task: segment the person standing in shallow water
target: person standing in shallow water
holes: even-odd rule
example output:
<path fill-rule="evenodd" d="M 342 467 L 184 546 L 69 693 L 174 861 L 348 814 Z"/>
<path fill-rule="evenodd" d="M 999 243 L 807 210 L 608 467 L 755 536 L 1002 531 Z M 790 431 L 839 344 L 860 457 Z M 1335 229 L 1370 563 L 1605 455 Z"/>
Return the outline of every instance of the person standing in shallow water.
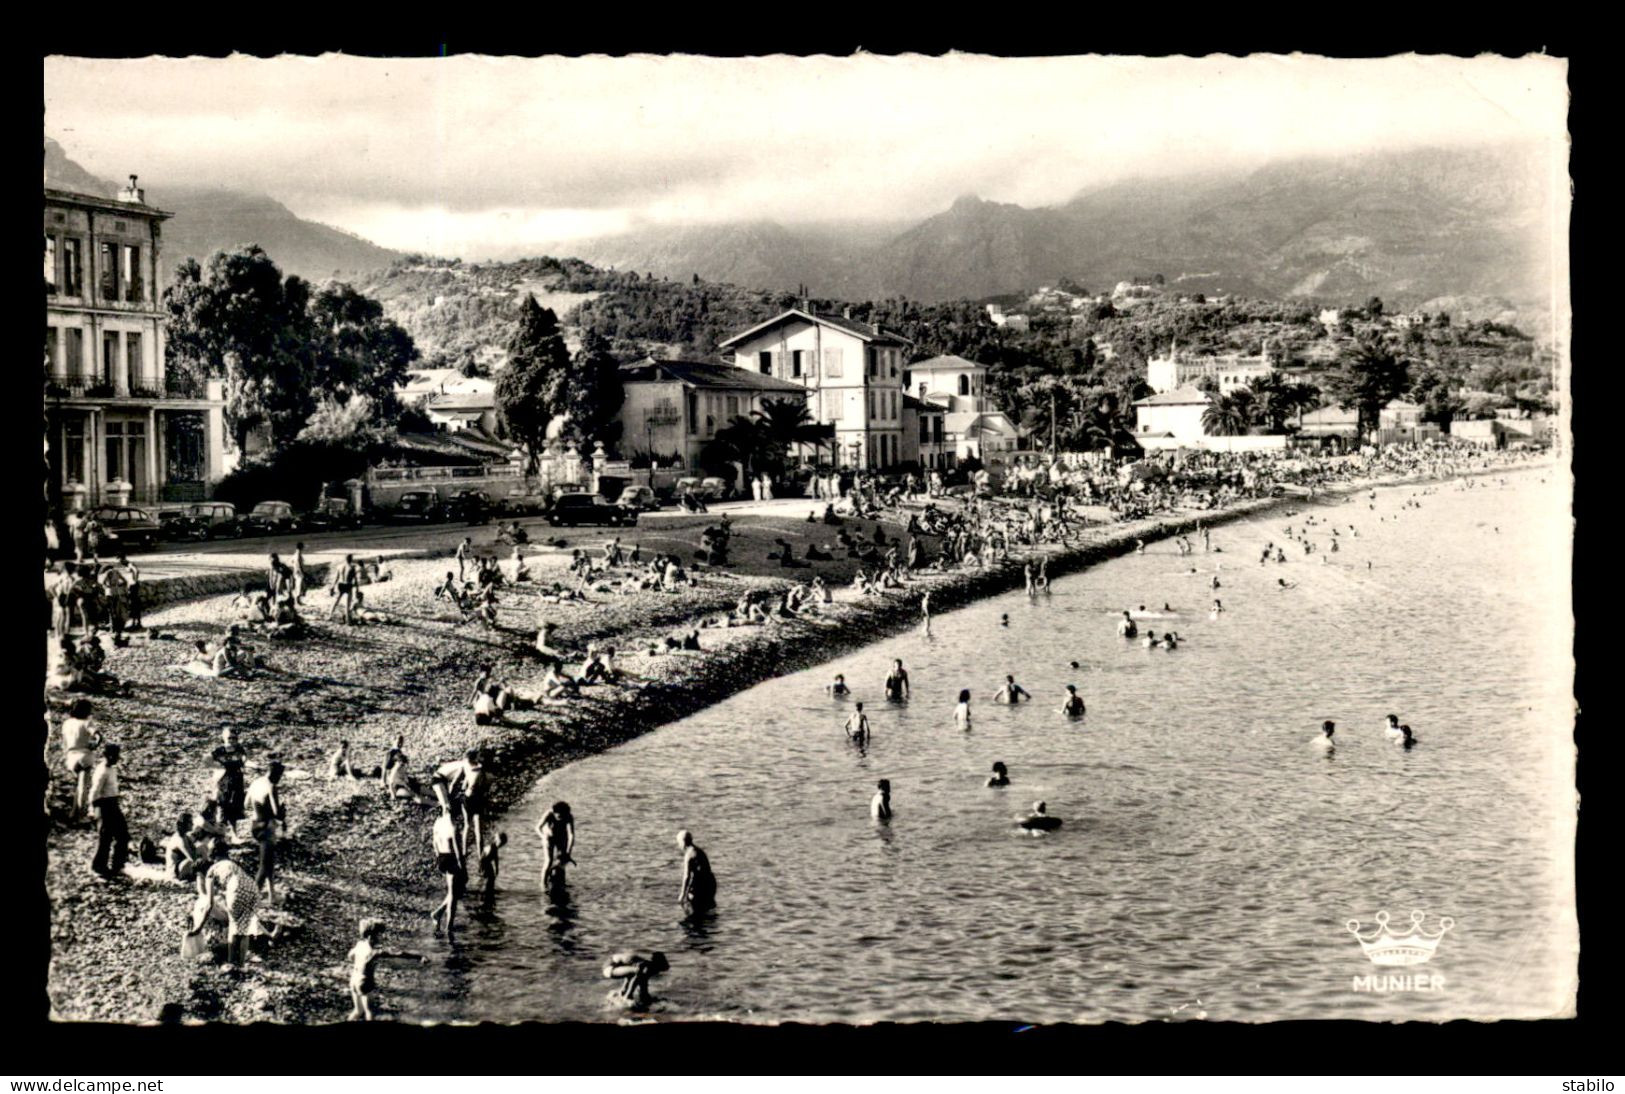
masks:
<path fill-rule="evenodd" d="M 855 708 L 843 727 L 848 739 L 860 744 L 866 744 L 872 736 L 868 716 L 864 713 L 863 704 L 860 700 L 855 704 Z"/>
<path fill-rule="evenodd" d="M 955 725 L 960 729 L 968 731 L 971 727 L 971 713 L 970 709 L 971 693 L 969 689 L 962 689 L 959 694 L 958 701 L 954 714 Z"/>
<path fill-rule="evenodd" d="M 892 669 L 885 682 L 885 692 L 887 701 L 894 703 L 907 702 L 910 697 L 909 677 L 901 659 L 894 659 Z"/>
<path fill-rule="evenodd" d="M 993 775 L 987 779 L 985 786 L 989 788 L 1002 788 L 1011 785 L 1006 766 L 1002 761 L 995 761 L 992 766 Z"/>
<path fill-rule="evenodd" d="M 679 903 L 695 912 L 707 909 L 715 904 L 716 884 L 706 853 L 696 845 L 690 832 L 683 830 L 677 834 L 678 844 L 683 853 L 682 871 L 683 875 Z"/>
<path fill-rule="evenodd" d="M 870 808 L 871 816 L 877 820 L 890 820 L 893 814 L 891 804 L 891 787 L 888 779 L 882 779 L 877 782 L 877 790 L 870 802 Z"/>

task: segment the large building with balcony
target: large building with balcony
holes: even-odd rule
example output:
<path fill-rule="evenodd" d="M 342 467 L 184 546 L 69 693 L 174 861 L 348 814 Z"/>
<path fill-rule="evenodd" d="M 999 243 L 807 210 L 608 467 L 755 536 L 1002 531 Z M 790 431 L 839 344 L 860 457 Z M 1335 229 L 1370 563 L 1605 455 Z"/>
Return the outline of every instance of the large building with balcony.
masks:
<path fill-rule="evenodd" d="M 46 447 L 51 485 L 69 508 L 127 499 L 138 504 L 203 499 L 225 471 L 222 385 L 218 380 L 195 386 L 165 374 L 164 314 L 157 277 L 162 221 L 173 215 L 147 205 L 133 175 L 115 199 L 44 188 L 45 393 Z"/>
<path fill-rule="evenodd" d="M 814 421 L 834 428 L 835 464 L 842 467 L 880 470 L 904 462 L 903 371 L 912 342 L 900 335 L 849 317 L 815 313 L 809 307 L 793 308 L 724 341 L 720 349 L 733 355 L 738 370 L 791 383 L 801 388 Z"/>
<path fill-rule="evenodd" d="M 938 407 L 944 414 L 944 438 L 940 452 L 941 466 L 951 467 L 959 461 L 970 458 L 988 462 L 1019 448 L 1019 431 L 1004 413 L 995 409 L 987 391 L 987 366 L 955 355 L 946 355 L 912 363 L 905 372 L 904 380 L 915 387 L 920 401 Z M 939 466 L 921 459 L 926 466 Z"/>
<path fill-rule="evenodd" d="M 749 417 L 769 399 L 803 399 L 806 393 L 800 385 L 763 374 L 714 363 L 655 359 L 651 357 L 620 366 L 624 398 L 617 417 L 622 426 L 621 449 L 629 453 L 654 453 L 662 462 L 676 455 L 684 468 L 699 468 L 702 449 L 736 417 Z"/>

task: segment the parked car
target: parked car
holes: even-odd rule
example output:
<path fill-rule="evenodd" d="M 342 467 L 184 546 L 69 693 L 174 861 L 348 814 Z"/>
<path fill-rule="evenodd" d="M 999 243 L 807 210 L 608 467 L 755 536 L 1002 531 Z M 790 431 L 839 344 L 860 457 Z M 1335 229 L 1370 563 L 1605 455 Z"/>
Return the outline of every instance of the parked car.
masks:
<path fill-rule="evenodd" d="M 448 519 L 473 524 L 482 524 L 489 523 L 494 513 L 499 511 L 499 507 L 485 491 L 478 489 L 463 489 L 454 493 L 448 500 L 446 504 Z"/>
<path fill-rule="evenodd" d="M 161 537 L 167 541 L 194 541 L 207 539 L 207 528 L 201 522 L 188 515 L 185 509 L 172 508 L 159 511 L 156 515 L 161 531 Z"/>
<path fill-rule="evenodd" d="M 660 508 L 661 504 L 653 489 L 646 485 L 629 485 L 623 489 L 617 501 L 618 505 L 641 511 L 654 511 Z"/>
<path fill-rule="evenodd" d="M 297 532 L 302 529 L 303 524 L 290 503 L 283 501 L 262 501 L 254 506 L 253 510 L 241 522 L 243 535 L 270 535 Z"/>
<path fill-rule="evenodd" d="M 99 552 L 104 555 L 135 549 L 150 549 L 155 547 L 162 535 L 162 529 L 158 521 L 144 509 L 130 506 L 109 506 L 95 508 L 88 514 L 100 524 L 102 532 L 102 545 Z"/>
<path fill-rule="evenodd" d="M 674 488 L 674 496 L 679 498 L 687 493 L 693 493 L 705 500 L 726 500 L 732 496 L 733 492 L 726 479 L 714 476 L 709 477 L 687 476 L 678 480 Z"/>
<path fill-rule="evenodd" d="M 441 503 L 437 492 L 432 489 L 422 491 L 408 491 L 401 494 L 391 515 L 393 521 L 406 523 L 436 523 L 446 519 L 446 509 Z"/>
<path fill-rule="evenodd" d="M 495 500 L 497 511 L 503 515 L 512 517 L 534 515 L 544 512 L 548 506 L 546 498 L 533 493 L 525 486 L 513 486 L 504 497 Z"/>
<path fill-rule="evenodd" d="M 548 523 L 555 527 L 588 524 L 620 526 L 637 524 L 638 510 L 618 504 L 612 504 L 600 494 L 572 493 L 559 497 L 548 514 Z"/>
<path fill-rule="evenodd" d="M 240 537 L 243 533 L 242 521 L 233 504 L 221 502 L 204 502 L 187 506 L 186 515 L 199 526 L 205 539 Z"/>
<path fill-rule="evenodd" d="M 358 529 L 362 526 L 363 521 L 359 513 L 355 512 L 350 500 L 345 498 L 324 498 L 319 501 L 318 507 L 305 516 L 304 525 L 312 531 L 332 531 Z"/>

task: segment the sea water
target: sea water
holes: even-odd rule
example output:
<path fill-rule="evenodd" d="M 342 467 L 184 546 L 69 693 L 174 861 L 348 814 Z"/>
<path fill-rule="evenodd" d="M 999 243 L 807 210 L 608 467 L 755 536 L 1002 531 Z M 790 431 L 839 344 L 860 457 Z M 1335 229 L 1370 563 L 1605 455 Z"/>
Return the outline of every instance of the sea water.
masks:
<path fill-rule="evenodd" d="M 1572 902 L 1573 776 L 1569 518 L 1566 488 L 1550 468 L 1458 483 L 1391 488 L 1218 527 L 1212 552 L 1181 556 L 1169 541 L 1055 582 L 1051 595 L 996 597 L 934 619 L 934 635 L 891 638 L 824 666 L 769 681 L 695 716 L 548 775 L 499 827 L 510 833 L 499 892 L 486 908 L 472 907 L 454 947 L 428 975 L 401 982 L 403 1014 L 428 1020 L 616 1020 L 600 970 L 611 951 L 664 950 L 673 967 L 654 981 L 658 1018 L 755 1021 L 1006 1020 L 1023 1022 L 1498 1017 L 1548 1015 L 1567 1005 L 1578 945 Z M 578 841 L 563 907 L 542 896 L 536 820 L 555 799 L 572 804 Z M 1393 968 L 1370 961 L 1349 923 L 1371 941 L 1383 910 L 1397 933 L 1421 910 L 1429 937 L 1451 920 L 1425 963 Z M 719 879 L 718 908 L 697 922 L 680 909 L 678 829 L 691 829 Z M 1177 650 L 1148 649 L 1115 633 L 1117 611 L 1168 603 L 1178 615 L 1139 624 L 1184 639 Z M 822 687 L 839 671 L 865 703 L 875 734 L 860 750 L 841 731 L 852 704 L 827 698 Z M 904 659 L 914 696 L 906 706 L 884 703 L 882 683 L 894 657 Z M 1041 798 L 1064 827 L 1038 837 L 1013 822 Z M 894 819 L 872 821 L 867 804 L 880 777 L 892 782 Z M 1010 672 L 1035 701 L 1010 708 L 989 701 Z M 1419 743 L 1406 752 L 1382 733 L 1388 712 L 1412 726 Z M 1089 711 L 1077 722 L 1059 715 L 1065 684 L 1076 683 Z M 957 730 L 951 714 L 961 687 L 973 691 L 971 730 Z M 1311 746 L 1325 718 L 1338 726 L 1330 756 Z M 1008 764 L 1012 786 L 985 788 L 992 762 Z M 1257 562 L 1266 541 L 1284 546 L 1288 562 Z M 1288 524 L 1317 543 L 1312 556 L 1285 535 Z"/>

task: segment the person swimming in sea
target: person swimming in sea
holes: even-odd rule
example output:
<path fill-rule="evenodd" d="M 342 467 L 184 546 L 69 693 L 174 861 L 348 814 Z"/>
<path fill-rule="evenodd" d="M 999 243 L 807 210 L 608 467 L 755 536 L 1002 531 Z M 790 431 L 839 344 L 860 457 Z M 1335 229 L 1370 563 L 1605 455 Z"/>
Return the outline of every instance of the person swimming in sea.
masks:
<path fill-rule="evenodd" d="M 1007 674 L 1004 685 L 992 696 L 994 702 L 1010 705 L 1014 705 L 1031 699 L 1030 693 L 1014 681 L 1013 675 Z"/>
<path fill-rule="evenodd" d="M 1408 751 L 1412 749 L 1416 744 L 1417 740 L 1409 724 L 1400 726 L 1401 736 L 1393 742 Z"/>
<path fill-rule="evenodd" d="M 1322 736 L 1316 738 L 1310 743 L 1315 747 L 1328 754 L 1336 748 L 1333 739 L 1336 724 L 1330 720 L 1325 720 L 1322 727 Z"/>
<path fill-rule="evenodd" d="M 1076 685 L 1069 684 L 1065 686 L 1067 693 L 1059 712 L 1068 717 L 1075 718 L 1083 716 L 1086 712 L 1085 702 L 1077 692 Z"/>
<path fill-rule="evenodd" d="M 1005 614 L 1001 614 L 1000 621 L 1000 625 L 1003 627 L 1009 627 L 1009 617 L 1007 613 Z"/>
<path fill-rule="evenodd" d="M 1117 632 L 1119 636 L 1127 638 L 1137 637 L 1137 626 L 1126 608 L 1122 613 L 1122 618 L 1117 624 Z"/>
<path fill-rule="evenodd" d="M 1011 785 L 1006 766 L 1002 761 L 995 761 L 992 765 L 993 774 L 986 780 L 985 786 L 989 788 L 1003 788 Z"/>
<path fill-rule="evenodd" d="M 1283 577 L 1278 580 L 1278 588 L 1283 590 L 1295 588 L 1297 584 L 1296 582 L 1288 583 Z"/>
<path fill-rule="evenodd" d="M 833 682 L 825 687 L 826 692 L 833 698 L 846 698 L 852 694 L 844 679 L 844 674 L 837 674 Z"/>
<path fill-rule="evenodd" d="M 1388 714 L 1386 717 L 1386 723 L 1383 729 L 1384 735 L 1391 740 L 1397 740 L 1402 739 L 1402 735 L 1400 723 L 1398 716 L 1394 714 Z"/>
<path fill-rule="evenodd" d="M 877 790 L 870 802 L 870 812 L 872 817 L 877 820 L 888 820 L 892 818 L 893 813 L 891 805 L 891 786 L 888 779 L 880 779 L 877 783 Z"/>
<path fill-rule="evenodd" d="M 1225 611 L 1221 599 L 1215 598 L 1209 613 L 1212 615 L 1216 615 Z"/>
<path fill-rule="evenodd" d="M 1047 814 L 1047 804 L 1041 800 L 1033 804 L 1033 812 L 1026 817 L 1017 820 L 1017 826 L 1029 832 L 1034 832 L 1055 830 L 1062 826 L 1062 819 Z"/>

